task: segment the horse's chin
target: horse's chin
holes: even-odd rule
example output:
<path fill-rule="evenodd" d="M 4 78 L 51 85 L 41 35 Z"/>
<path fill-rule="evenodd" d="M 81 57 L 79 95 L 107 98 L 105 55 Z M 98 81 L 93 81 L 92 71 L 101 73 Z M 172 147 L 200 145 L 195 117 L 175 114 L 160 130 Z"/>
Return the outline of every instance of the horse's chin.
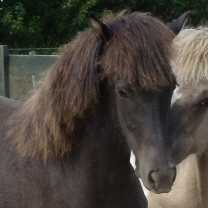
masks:
<path fill-rule="evenodd" d="M 145 187 L 145 190 L 146 188 L 149 192 L 150 191 L 156 194 L 169 193 L 171 190 L 171 188 L 164 188 L 160 189 L 152 188 L 146 185 L 145 184 L 144 182 L 143 185 L 144 186 L 143 191 Z"/>
<path fill-rule="evenodd" d="M 152 190 L 148 190 L 156 194 L 168 193 L 172 190 L 170 189 L 166 189 L 158 190 L 150 189 Z"/>

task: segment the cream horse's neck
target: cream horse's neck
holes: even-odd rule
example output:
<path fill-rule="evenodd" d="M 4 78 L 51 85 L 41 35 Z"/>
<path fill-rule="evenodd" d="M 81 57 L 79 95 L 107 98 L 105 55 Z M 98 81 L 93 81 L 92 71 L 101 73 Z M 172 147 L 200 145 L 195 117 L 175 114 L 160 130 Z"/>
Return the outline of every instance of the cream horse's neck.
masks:
<path fill-rule="evenodd" d="M 198 193 L 201 204 L 203 208 L 206 207 L 208 207 L 208 151 L 206 151 L 201 155 L 197 155 L 196 157 L 197 168 L 196 173 L 197 171 L 197 177 Z"/>
<path fill-rule="evenodd" d="M 177 166 L 177 175 L 176 180 L 174 184 L 170 193 L 157 195 L 150 192 L 149 191 L 148 196 L 149 208 L 208 208 L 208 153 L 204 151 L 204 153 L 200 155 L 192 154 Z"/>

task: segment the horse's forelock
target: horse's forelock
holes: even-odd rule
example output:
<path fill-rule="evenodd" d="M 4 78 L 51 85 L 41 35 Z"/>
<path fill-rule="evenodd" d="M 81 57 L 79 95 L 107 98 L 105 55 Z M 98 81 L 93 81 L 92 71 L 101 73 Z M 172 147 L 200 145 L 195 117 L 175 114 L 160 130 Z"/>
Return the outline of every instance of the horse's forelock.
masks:
<path fill-rule="evenodd" d="M 132 13 L 122 16 L 114 17 L 115 21 L 108 23 L 108 26 L 112 32 L 113 36 L 106 47 L 106 50 L 100 61 L 100 65 L 102 65 L 105 70 L 106 76 L 109 77 L 111 73 L 117 74 L 134 88 L 139 88 L 142 90 L 157 90 L 163 87 L 171 84 L 176 81 L 170 66 L 170 59 L 172 55 L 172 40 L 174 36 L 168 28 L 151 16 L 135 12 L 137 13 Z"/>
<path fill-rule="evenodd" d="M 174 46 L 176 52 L 176 56 L 175 60 L 172 65 L 173 65 L 173 70 L 176 75 L 177 79 L 181 87 L 181 85 L 185 85 L 189 83 L 197 84 L 200 80 L 208 81 L 208 28 L 199 28 L 197 29 L 186 29 L 180 32 L 176 37 L 173 42 L 173 46 Z"/>

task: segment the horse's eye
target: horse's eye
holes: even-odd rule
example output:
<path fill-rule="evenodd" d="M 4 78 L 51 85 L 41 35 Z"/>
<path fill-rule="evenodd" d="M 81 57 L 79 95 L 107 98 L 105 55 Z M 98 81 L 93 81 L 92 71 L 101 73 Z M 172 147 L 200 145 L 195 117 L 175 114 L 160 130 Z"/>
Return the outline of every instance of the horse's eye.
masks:
<path fill-rule="evenodd" d="M 200 103 L 201 106 L 206 106 L 204 107 L 208 106 L 208 98 L 205 99 L 201 102 Z"/>
<path fill-rule="evenodd" d="M 120 97 L 124 98 L 128 98 L 127 92 L 125 90 L 121 89 L 119 89 L 118 92 Z"/>

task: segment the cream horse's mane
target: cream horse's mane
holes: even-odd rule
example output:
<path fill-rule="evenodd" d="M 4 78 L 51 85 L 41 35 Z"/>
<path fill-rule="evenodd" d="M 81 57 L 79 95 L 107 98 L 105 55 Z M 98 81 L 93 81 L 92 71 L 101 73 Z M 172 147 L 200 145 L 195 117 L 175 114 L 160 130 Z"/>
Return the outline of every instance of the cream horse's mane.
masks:
<path fill-rule="evenodd" d="M 173 46 L 175 49 L 176 54 L 176 58 L 172 65 L 174 73 L 176 74 L 177 80 L 180 84 L 180 85 L 184 85 L 191 82 L 193 84 L 197 84 L 200 80 L 204 80 L 208 82 L 208 28 L 204 27 L 200 27 L 196 29 L 186 29 L 182 31 L 178 34 L 174 40 L 174 42 Z"/>

